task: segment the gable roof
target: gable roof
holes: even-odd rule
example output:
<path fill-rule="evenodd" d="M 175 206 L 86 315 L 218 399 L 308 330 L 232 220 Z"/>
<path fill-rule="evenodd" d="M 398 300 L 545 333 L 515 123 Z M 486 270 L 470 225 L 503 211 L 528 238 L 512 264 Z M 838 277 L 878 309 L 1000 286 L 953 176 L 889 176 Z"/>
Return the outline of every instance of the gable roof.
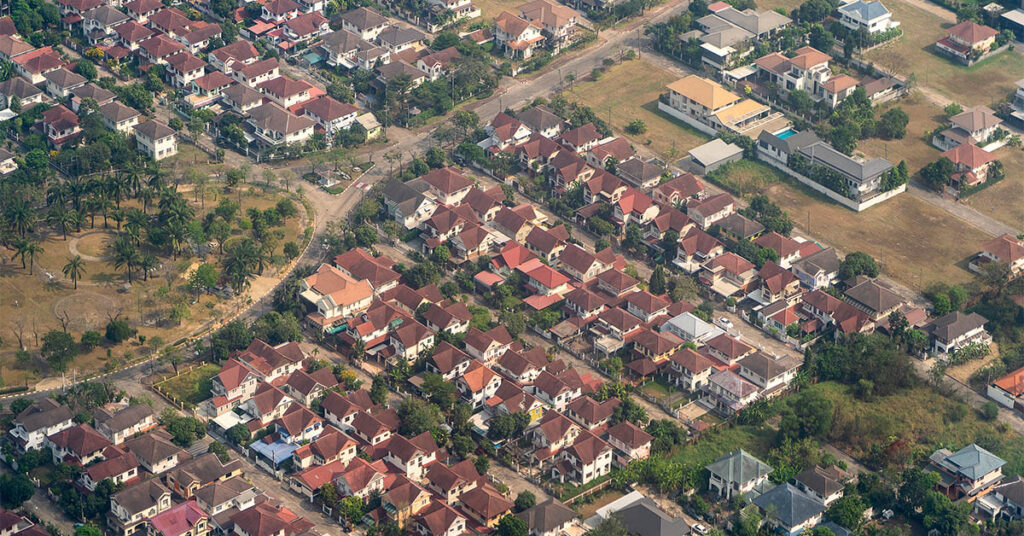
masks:
<path fill-rule="evenodd" d="M 998 31 L 988 26 L 976 23 L 968 20 L 955 25 L 947 30 L 948 34 L 961 40 L 968 43 L 975 44 L 997 35 Z"/>
<path fill-rule="evenodd" d="M 941 341 L 951 341 L 975 329 L 984 327 L 988 320 L 977 313 L 965 313 L 958 311 L 954 311 L 932 321 L 926 328 L 932 335 Z"/>
<path fill-rule="evenodd" d="M 700 105 L 713 110 L 732 104 L 740 100 L 740 98 L 716 82 L 696 75 L 690 75 L 669 84 L 667 88 L 695 102 Z"/>
<path fill-rule="evenodd" d="M 823 512 L 826 508 L 824 504 L 800 491 L 789 483 L 785 483 L 775 487 L 755 498 L 753 502 L 769 515 L 777 519 L 788 527 L 793 527 L 806 521 Z"/>
<path fill-rule="evenodd" d="M 49 436 L 48 440 L 59 447 L 75 454 L 80 458 L 88 456 L 113 444 L 88 424 L 79 424 L 79 425 L 66 429 Z"/>

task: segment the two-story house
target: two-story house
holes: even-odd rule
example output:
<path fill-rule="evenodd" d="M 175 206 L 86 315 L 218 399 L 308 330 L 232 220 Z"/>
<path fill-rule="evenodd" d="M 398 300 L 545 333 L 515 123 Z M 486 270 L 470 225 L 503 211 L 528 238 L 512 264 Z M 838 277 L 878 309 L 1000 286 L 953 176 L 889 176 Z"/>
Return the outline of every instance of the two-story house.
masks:
<path fill-rule="evenodd" d="M 10 434 L 21 451 L 44 448 L 47 437 L 74 426 L 72 411 L 67 407 L 49 398 L 43 398 L 21 412 L 13 419 Z"/>
<path fill-rule="evenodd" d="M 118 492 L 110 496 L 110 508 L 107 518 L 108 527 L 113 531 L 122 536 L 130 536 L 134 534 L 146 533 L 149 520 L 158 514 L 170 509 L 173 504 L 170 490 L 161 484 L 159 478 L 153 478 Z"/>

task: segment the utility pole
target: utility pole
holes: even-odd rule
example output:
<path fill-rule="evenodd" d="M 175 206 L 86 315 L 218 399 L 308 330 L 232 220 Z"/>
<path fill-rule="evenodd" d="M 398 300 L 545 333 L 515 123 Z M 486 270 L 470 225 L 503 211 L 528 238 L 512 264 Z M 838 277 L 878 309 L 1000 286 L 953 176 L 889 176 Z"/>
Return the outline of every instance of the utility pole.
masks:
<path fill-rule="evenodd" d="M 637 26 L 637 54 L 638 60 L 641 56 L 641 47 L 640 32 L 641 28 Z"/>

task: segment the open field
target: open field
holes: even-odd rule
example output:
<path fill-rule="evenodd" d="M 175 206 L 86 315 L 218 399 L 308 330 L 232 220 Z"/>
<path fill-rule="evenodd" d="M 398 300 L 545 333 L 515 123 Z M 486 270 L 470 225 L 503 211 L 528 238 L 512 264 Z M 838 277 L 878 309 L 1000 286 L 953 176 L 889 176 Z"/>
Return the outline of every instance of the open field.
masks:
<path fill-rule="evenodd" d="M 149 353 L 219 319 L 231 316 L 243 307 L 245 296 L 229 301 L 210 295 L 201 296 L 197 302 L 182 297 L 183 274 L 189 266 L 203 262 L 218 265 L 220 261 L 218 251 L 202 257 L 173 259 L 156 250 L 160 264 L 147 280 L 142 280 L 137 272 L 129 287 L 123 270 L 118 270 L 111 262 L 86 259 L 84 275 L 75 291 L 71 281 L 64 279 L 61 269 L 72 255 L 71 245 L 78 237 L 79 252 L 85 256 L 104 257 L 106 240 L 114 235 L 117 226 L 112 219 L 105 230 L 101 214 L 95 218 L 95 227 L 86 219 L 80 233 L 69 233 L 66 242 L 61 234 L 43 232 L 35 235 L 44 251 L 36 257 L 32 275 L 13 256 L 13 251 L 0 247 L 0 335 L 4 343 L 0 348 L 0 376 L 7 385 L 30 384 L 53 373 L 39 355 L 41 339 L 47 331 L 62 328 L 60 318 L 67 314 L 67 329 L 77 341 L 85 330 L 102 331 L 111 318 L 125 319 L 148 339 L 145 346 L 135 340 L 114 346 L 102 345 L 78 356 L 67 372 L 81 376 Z M 242 209 L 255 208 L 263 210 L 273 206 L 283 195 L 275 193 L 262 193 L 258 187 L 243 187 Z M 288 240 L 302 244 L 303 226 L 301 216 L 286 219 L 276 253 L 282 265 L 281 249 Z M 271 264 L 262 276 L 252 281 L 251 293 L 260 296 L 275 285 L 278 266 Z M 205 210 L 200 202 L 193 202 L 197 221 L 215 207 L 224 191 L 211 186 L 205 195 Z M 189 316 L 179 326 L 167 319 L 170 309 L 184 298 L 189 306 Z M 18 362 L 15 355 L 19 347 L 18 335 L 31 356 L 30 362 Z M 197 198 L 186 184 L 179 189 L 190 202 Z M 122 201 L 122 208 L 139 207 L 135 200 Z M 231 200 L 238 202 L 237 190 L 230 193 Z M 304 209 L 300 203 L 295 203 L 301 215 Z M 233 236 L 242 234 L 236 227 Z"/>
<path fill-rule="evenodd" d="M 602 75 L 599 80 L 579 83 L 566 94 L 566 98 L 591 107 L 598 116 L 607 121 L 611 109 L 611 126 L 617 133 L 625 136 L 636 145 L 646 145 L 650 139 L 649 147 L 664 158 L 674 160 L 685 155 L 688 150 L 705 142 L 708 138 L 695 130 L 658 112 L 657 107 L 658 96 L 664 91 L 667 84 L 676 80 L 676 76 L 647 61 L 640 59 L 615 65 Z M 638 118 L 646 122 L 647 132 L 639 135 L 624 134 L 625 125 Z M 589 73 L 576 73 L 580 76 Z"/>
<path fill-rule="evenodd" d="M 727 164 L 720 169 L 720 173 L 714 173 L 714 179 L 709 177 L 708 180 L 724 188 L 734 195 L 741 197 L 759 192 L 766 187 L 779 181 L 781 174 L 778 170 L 760 162 L 746 159 Z"/>
<path fill-rule="evenodd" d="M 787 15 L 793 10 L 799 7 L 803 3 L 799 0 L 759 0 L 756 2 L 758 11 L 763 10 L 776 10 L 781 9 L 785 11 Z"/>
<path fill-rule="evenodd" d="M 975 254 L 979 245 L 991 236 L 967 224 L 944 211 L 905 193 L 860 213 L 856 213 L 796 186 L 790 181 L 766 187 L 765 193 L 791 215 L 797 225 L 806 233 L 845 252 L 862 251 L 873 256 L 881 262 L 885 273 L 909 287 L 921 290 L 937 280 L 952 284 L 970 280 L 973 276 L 958 264 Z"/>
<path fill-rule="evenodd" d="M 997 157 L 1002 163 L 1006 172 L 1006 179 L 968 197 L 967 202 L 975 209 L 995 219 L 1012 226 L 1019 230 L 1024 230 L 1024 150 L 1005 147 L 995 152 Z"/>
<path fill-rule="evenodd" d="M 912 175 L 916 174 L 922 167 L 938 159 L 941 154 L 924 136 L 945 122 L 944 113 L 939 107 L 928 101 L 919 91 L 914 91 L 905 98 L 885 104 L 879 107 L 877 112 L 879 116 L 889 109 L 897 107 L 902 109 L 909 117 L 906 136 L 902 139 L 894 140 L 873 139 L 861 140 L 858 144 L 858 151 L 872 157 L 884 157 L 895 163 L 905 159 Z"/>
<path fill-rule="evenodd" d="M 906 75 L 914 75 L 918 83 L 932 88 L 963 106 L 990 105 L 1006 97 L 1014 89 L 1014 82 L 1024 76 L 1024 60 L 1017 51 L 1008 51 L 970 67 L 955 63 L 933 52 L 932 45 L 947 34 L 946 29 L 952 25 L 936 15 L 904 1 L 894 1 L 885 5 L 893 12 L 893 19 L 901 22 L 903 36 L 897 40 L 868 52 L 866 58 L 882 68 Z"/>
<path fill-rule="evenodd" d="M 1019 475 L 1024 468 L 1024 445 L 1017 434 L 1007 427 L 1001 431 L 997 423 L 983 421 L 976 411 L 967 408 L 961 419 L 951 411 L 954 406 L 963 402 L 950 400 L 927 386 L 920 386 L 867 402 L 854 398 L 849 387 L 831 381 L 808 386 L 833 401 L 836 409 L 829 439 L 833 444 L 857 458 L 864 459 L 874 445 L 886 446 L 892 439 L 901 439 L 909 442 L 912 450 L 919 448 L 927 454 L 940 447 L 950 448 L 955 451 L 975 441 L 1009 462 L 1003 469 L 1006 475 Z"/>
<path fill-rule="evenodd" d="M 477 19 L 472 19 L 473 21 L 482 20 L 490 20 L 496 18 L 503 11 L 510 11 L 514 12 L 515 7 L 523 4 L 522 0 L 474 0 L 473 4 L 481 10 L 481 17 Z"/>
<path fill-rule="evenodd" d="M 174 399 L 181 400 L 193 404 L 197 404 L 211 397 L 212 378 L 220 373 L 220 365 L 205 363 L 187 371 L 183 371 L 179 376 L 174 376 L 159 384 L 161 390 Z"/>

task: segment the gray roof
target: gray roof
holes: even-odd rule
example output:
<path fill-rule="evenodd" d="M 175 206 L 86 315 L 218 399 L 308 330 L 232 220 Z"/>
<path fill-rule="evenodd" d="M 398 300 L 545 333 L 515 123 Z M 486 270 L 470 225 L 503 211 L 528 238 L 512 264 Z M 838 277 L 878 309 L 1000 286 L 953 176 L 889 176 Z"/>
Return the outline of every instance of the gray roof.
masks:
<path fill-rule="evenodd" d="M 329 53 L 341 54 L 353 51 L 369 50 L 377 46 L 365 40 L 360 36 L 347 30 L 339 30 L 325 35 L 321 39 L 321 47 Z"/>
<path fill-rule="evenodd" d="M 854 534 L 852 531 L 841 526 L 832 521 L 828 521 L 818 526 L 831 530 L 834 536 L 851 536 Z"/>
<path fill-rule="evenodd" d="M 388 19 L 373 9 L 364 7 L 360 7 L 343 13 L 340 17 L 341 20 L 361 30 L 381 25 L 387 23 Z"/>
<path fill-rule="evenodd" d="M 109 120 L 115 123 L 141 115 L 140 112 L 117 101 L 113 101 L 100 107 L 99 112 Z"/>
<path fill-rule="evenodd" d="M 378 41 L 383 44 L 398 45 L 402 45 L 419 41 L 425 40 L 428 36 L 421 31 L 417 29 L 409 27 L 405 27 L 391 26 L 382 32 L 378 37 Z"/>
<path fill-rule="evenodd" d="M 230 86 L 223 91 L 224 96 L 233 103 L 239 106 L 243 106 L 262 101 L 263 97 L 262 93 L 244 84 L 237 83 Z"/>
<path fill-rule="evenodd" d="M 716 222 L 722 229 L 727 231 L 733 235 L 745 239 L 749 238 L 763 231 L 766 228 L 760 223 L 745 217 L 738 213 L 733 213 L 720 221 Z"/>
<path fill-rule="evenodd" d="M 547 107 L 542 105 L 537 105 L 518 113 L 515 118 L 534 131 L 540 131 L 559 126 L 565 121 Z"/>
<path fill-rule="evenodd" d="M 889 10 L 879 1 L 866 2 L 862 0 L 859 0 L 845 6 L 840 7 L 839 11 L 848 14 L 852 17 L 858 18 L 865 21 L 869 21 L 889 14 Z"/>
<path fill-rule="evenodd" d="M 791 527 L 800 524 L 825 511 L 826 507 L 823 503 L 800 491 L 795 487 L 787 483 L 775 487 L 755 498 L 753 502 L 770 516 L 780 521 L 784 526 Z"/>
<path fill-rule="evenodd" d="M 82 86 L 71 90 L 71 94 L 81 99 L 90 98 L 98 102 L 102 102 L 116 98 L 116 94 L 99 86 L 92 84 L 86 84 Z"/>
<path fill-rule="evenodd" d="M 203 487 L 195 492 L 195 498 L 209 508 L 221 505 L 241 495 L 255 495 L 255 489 L 253 485 L 247 482 L 241 476 L 236 476 L 224 481 L 219 481 Z"/>
<path fill-rule="evenodd" d="M 993 493 L 997 493 L 1001 495 L 1007 500 L 1019 506 L 1024 507 L 1024 477 L 1018 476 L 1005 480 L 991 490 Z"/>
<path fill-rule="evenodd" d="M 401 60 L 398 60 L 381 66 L 377 68 L 380 78 L 386 82 L 394 79 L 400 76 L 404 75 L 408 76 L 411 80 L 422 78 L 428 75 L 422 70 Z"/>
<path fill-rule="evenodd" d="M 392 178 L 386 182 L 382 192 L 386 200 L 392 204 L 397 205 L 404 215 L 408 215 L 412 214 L 425 197 L 424 192 L 430 187 L 426 182 L 418 179 L 404 183 L 397 179 Z"/>
<path fill-rule="evenodd" d="M 953 125 L 958 126 L 969 132 L 973 132 L 997 126 L 1003 122 L 998 118 L 993 110 L 985 106 L 976 106 L 952 117 L 950 120 Z"/>
<path fill-rule="evenodd" d="M 830 273 L 837 273 L 841 265 L 838 255 L 833 248 L 828 248 L 823 250 L 816 252 L 802 259 L 796 263 L 796 266 L 805 273 L 814 274 L 819 272 Z"/>
<path fill-rule="evenodd" d="M 718 162 L 742 153 L 743 149 L 736 145 L 731 143 L 727 143 L 718 137 L 706 143 L 689 150 L 689 153 L 692 158 L 705 166 Z"/>
<path fill-rule="evenodd" d="M 882 158 L 877 158 L 862 162 L 856 160 L 837 151 L 830 145 L 820 141 L 800 149 L 799 152 L 811 159 L 814 163 L 826 166 L 843 174 L 848 178 L 857 183 L 863 183 L 880 175 L 893 167 L 892 163 Z"/>
<path fill-rule="evenodd" d="M 95 412 L 94 419 L 97 427 L 102 426 L 115 433 L 120 432 L 154 415 L 153 409 L 149 406 L 145 404 L 136 404 L 123 409 L 115 413 L 110 412 L 101 408 Z"/>
<path fill-rule="evenodd" d="M 16 96 L 20 99 L 31 98 L 44 92 L 20 76 L 15 76 L 5 81 L 0 82 L 0 93 L 8 98 Z"/>
<path fill-rule="evenodd" d="M 62 67 L 43 75 L 46 80 L 61 88 L 66 88 L 72 86 L 78 86 L 86 83 L 86 78 L 78 74 L 68 70 Z"/>
<path fill-rule="evenodd" d="M 743 483 L 753 481 L 771 473 L 774 469 L 741 449 L 722 456 L 706 467 L 711 472 L 729 483 Z"/>
<path fill-rule="evenodd" d="M 632 535 L 641 536 L 678 536 L 692 532 L 689 526 L 682 518 L 674 518 L 662 511 L 652 499 L 646 497 L 618 511 L 613 514 L 618 516 L 627 532 Z"/>
<path fill-rule="evenodd" d="M 618 165 L 616 170 L 618 175 L 628 181 L 637 186 L 660 177 L 665 172 L 661 167 L 653 163 L 645 161 L 639 158 L 632 158 Z"/>
<path fill-rule="evenodd" d="M 750 9 L 742 11 L 738 11 L 731 7 L 722 10 L 714 15 L 724 20 L 733 25 L 741 28 L 753 34 L 758 36 L 782 27 L 792 22 L 792 19 L 774 11 L 768 11 L 756 12 Z"/>
<path fill-rule="evenodd" d="M 577 513 L 560 502 L 552 498 L 538 504 L 516 515 L 525 522 L 530 530 L 535 533 L 547 533 L 559 528 L 568 523 L 577 517 Z"/>
<path fill-rule="evenodd" d="M 21 424 L 24 429 L 30 432 L 55 425 L 62 422 L 71 420 L 73 415 L 72 411 L 67 407 L 58 403 L 52 399 L 46 398 L 29 407 L 23 411 L 12 421 L 17 424 Z"/>
<path fill-rule="evenodd" d="M 763 143 L 774 148 L 787 156 L 803 147 L 816 143 L 820 141 L 813 131 L 808 130 L 798 132 L 784 139 L 780 138 L 775 134 L 771 133 L 766 130 L 762 130 L 758 137 L 758 142 Z"/>
<path fill-rule="evenodd" d="M 132 127 L 136 132 L 149 139 L 154 140 L 158 140 L 166 138 L 175 134 L 175 131 L 168 126 L 155 120 L 150 120 Z"/>
<path fill-rule="evenodd" d="M 882 286 L 873 280 L 869 280 L 856 285 L 846 290 L 845 294 L 851 300 L 876 313 L 889 310 L 899 306 L 904 301 L 900 295 Z"/>
<path fill-rule="evenodd" d="M 753 37 L 753 34 L 741 28 L 732 26 L 727 26 L 700 36 L 700 41 L 718 48 L 723 48 L 735 45 L 743 42 Z"/>
<path fill-rule="evenodd" d="M 770 380 L 798 367 L 802 364 L 801 359 L 791 355 L 782 356 L 777 358 L 764 352 L 759 351 L 745 357 L 738 362 L 740 366 L 749 370 L 766 380 Z"/>
<path fill-rule="evenodd" d="M 129 19 L 128 15 L 107 5 L 102 5 L 87 11 L 82 15 L 83 19 L 94 20 L 106 26 L 111 26 L 119 24 Z"/>
<path fill-rule="evenodd" d="M 986 318 L 976 313 L 963 313 L 959 311 L 955 311 L 934 320 L 927 328 L 930 333 L 941 341 L 950 341 L 979 327 L 983 327 L 987 320 Z"/>
<path fill-rule="evenodd" d="M 116 493 L 111 497 L 115 500 L 130 513 L 134 515 L 147 509 L 155 505 L 164 494 L 170 495 L 170 490 L 160 483 L 160 478 L 153 478 Z"/>
<path fill-rule="evenodd" d="M 983 448 L 973 443 L 955 453 L 949 454 L 947 449 L 941 449 L 933 454 L 930 459 L 940 466 L 954 473 L 959 474 L 971 480 L 977 480 L 993 472 L 1005 465 L 1005 461 Z"/>
<path fill-rule="evenodd" d="M 124 444 L 124 448 L 131 452 L 139 460 L 150 466 L 154 466 L 159 462 L 175 455 L 179 455 L 179 461 L 188 455 L 185 451 L 170 441 L 170 435 L 162 430 L 155 430 L 139 437 L 127 440 Z"/>

